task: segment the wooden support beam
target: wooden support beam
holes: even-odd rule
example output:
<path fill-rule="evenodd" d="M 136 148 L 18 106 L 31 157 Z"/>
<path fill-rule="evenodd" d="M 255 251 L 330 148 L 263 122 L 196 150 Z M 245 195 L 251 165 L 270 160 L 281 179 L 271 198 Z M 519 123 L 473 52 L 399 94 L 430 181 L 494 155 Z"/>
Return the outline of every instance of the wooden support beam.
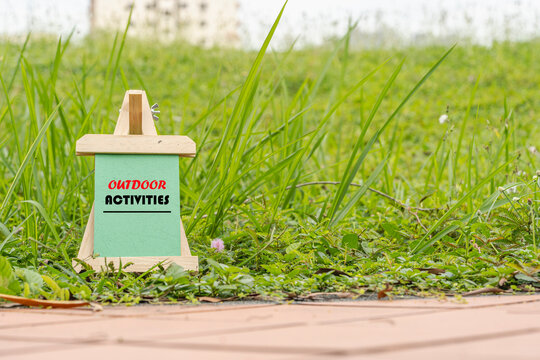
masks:
<path fill-rule="evenodd" d="M 129 93 L 129 135 L 142 135 L 142 92 L 140 93 Z"/>

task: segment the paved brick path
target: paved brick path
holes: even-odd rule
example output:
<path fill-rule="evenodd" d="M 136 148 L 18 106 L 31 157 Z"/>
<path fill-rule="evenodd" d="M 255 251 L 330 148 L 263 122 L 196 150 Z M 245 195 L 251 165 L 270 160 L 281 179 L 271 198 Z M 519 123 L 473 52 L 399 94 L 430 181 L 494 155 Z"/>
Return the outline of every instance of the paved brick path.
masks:
<path fill-rule="evenodd" d="M 120 307 L 106 307 L 101 313 L 81 309 L 71 310 L 46 310 L 17 308 L 0 310 L 0 358 L 19 359 L 151 359 L 281 359 L 476 359 L 540 359 L 540 296 L 497 296 L 467 298 L 465 303 L 431 300 L 360 301 L 289 304 L 229 304 L 190 306 L 175 305 Z"/>

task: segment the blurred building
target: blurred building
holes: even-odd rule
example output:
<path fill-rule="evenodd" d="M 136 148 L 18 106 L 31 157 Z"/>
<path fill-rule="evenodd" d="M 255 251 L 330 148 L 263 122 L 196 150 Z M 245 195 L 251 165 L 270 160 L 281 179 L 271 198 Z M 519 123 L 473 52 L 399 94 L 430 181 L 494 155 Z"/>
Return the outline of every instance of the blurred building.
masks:
<path fill-rule="evenodd" d="M 91 30 L 123 30 L 126 26 L 128 17 L 132 7 L 133 9 L 129 34 L 134 36 L 155 38 L 161 41 L 169 41 L 180 37 L 194 44 L 208 47 L 215 46 L 236 47 L 240 46 L 238 10 L 239 5 L 237 0 L 99 0 L 91 0 L 90 8 L 91 24 Z"/>
<path fill-rule="evenodd" d="M 436 43 L 443 44 L 465 41 L 488 46 L 497 41 L 524 41 L 540 37 L 540 0 L 459 0 L 445 1 L 423 0 L 408 0 L 405 7 L 403 0 L 293 0 L 288 2 L 271 44 L 273 49 L 287 49 L 293 41 L 296 48 L 324 44 L 343 35 L 351 23 L 358 23 L 351 35 L 351 49 L 371 47 L 396 47 Z M 31 0 L 0 0 L 0 40 L 8 36 L 12 40 L 23 41 L 30 30 L 34 35 L 49 34 L 66 36 L 72 33 L 74 38 L 82 38 L 94 31 L 124 31 L 132 3 L 134 8 L 130 35 L 167 41 L 177 37 L 182 37 L 193 43 L 208 46 L 242 47 L 248 49 L 258 49 L 264 40 L 285 0 Z"/>

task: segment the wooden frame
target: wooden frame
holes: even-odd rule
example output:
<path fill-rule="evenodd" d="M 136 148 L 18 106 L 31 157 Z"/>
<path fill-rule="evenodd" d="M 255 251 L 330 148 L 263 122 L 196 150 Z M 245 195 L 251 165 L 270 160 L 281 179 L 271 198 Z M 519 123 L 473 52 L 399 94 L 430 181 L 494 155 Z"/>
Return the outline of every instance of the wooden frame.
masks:
<path fill-rule="evenodd" d="M 97 153 L 128 154 L 174 154 L 185 157 L 194 157 L 196 150 L 196 144 L 187 136 L 158 136 L 153 120 L 151 110 L 145 92 L 138 90 L 128 90 L 125 95 L 113 136 L 111 135 L 87 134 L 77 141 L 76 148 L 77 156 L 91 156 Z M 178 264 L 187 270 L 198 270 L 198 256 L 192 256 L 181 218 L 179 219 L 181 236 L 180 240 L 181 248 L 181 256 L 120 257 L 94 257 L 94 206 L 93 204 L 77 258 L 71 263 L 78 272 L 84 268 L 79 262 L 83 262 L 89 265 L 94 270 L 118 269 L 122 266 L 123 271 L 132 272 L 143 272 L 159 264 L 166 266 L 172 263 Z"/>

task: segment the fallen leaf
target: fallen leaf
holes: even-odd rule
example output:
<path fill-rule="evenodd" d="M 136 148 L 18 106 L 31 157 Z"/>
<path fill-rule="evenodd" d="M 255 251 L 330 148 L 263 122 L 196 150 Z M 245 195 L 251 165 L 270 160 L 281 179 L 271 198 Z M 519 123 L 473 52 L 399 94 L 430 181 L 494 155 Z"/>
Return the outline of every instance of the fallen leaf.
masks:
<path fill-rule="evenodd" d="M 22 305 L 34 307 L 66 308 L 71 308 L 84 306 L 91 305 L 91 303 L 86 301 L 57 301 L 47 300 L 31 299 L 23 297 L 9 295 L 0 293 L 0 298 L 9 301 L 17 303 Z"/>
<path fill-rule="evenodd" d="M 388 294 L 386 294 L 392 290 L 392 286 L 391 286 L 388 284 L 387 283 L 385 289 L 381 290 L 377 293 L 377 298 L 380 299 L 387 297 L 388 297 Z"/>
<path fill-rule="evenodd" d="M 331 268 L 320 268 L 314 273 L 316 274 L 331 273 L 334 275 L 340 276 L 344 276 L 351 277 L 350 275 L 340 270 L 335 269 Z"/>
<path fill-rule="evenodd" d="M 22 305 L 21 304 L 13 303 L 0 303 L 0 309 L 4 309 L 13 308 L 22 307 Z"/>
<path fill-rule="evenodd" d="M 344 299 L 348 299 L 352 298 L 357 295 L 352 293 L 344 292 L 318 292 L 314 293 L 309 293 L 311 294 L 297 296 L 292 299 L 300 301 L 311 300 L 321 300 Z"/>
<path fill-rule="evenodd" d="M 92 311 L 96 312 L 103 311 L 103 307 L 99 304 L 95 303 L 90 303 L 90 304 Z"/>
<path fill-rule="evenodd" d="M 499 280 L 498 285 L 498 286 L 502 288 L 506 284 L 508 280 L 504 277 L 503 277 Z"/>
<path fill-rule="evenodd" d="M 217 303 L 222 302 L 222 300 L 218 298 L 210 297 L 200 297 L 197 299 L 201 302 Z"/>
<path fill-rule="evenodd" d="M 446 270 L 438 268 L 415 268 L 416 270 L 428 272 L 428 273 L 436 275 L 440 275 L 446 272 Z"/>
<path fill-rule="evenodd" d="M 490 288 L 484 288 L 475 290 L 462 294 L 462 296 L 472 296 L 482 294 L 490 294 L 488 293 L 497 294 L 505 291 L 503 289 L 497 288 L 492 287 Z"/>

